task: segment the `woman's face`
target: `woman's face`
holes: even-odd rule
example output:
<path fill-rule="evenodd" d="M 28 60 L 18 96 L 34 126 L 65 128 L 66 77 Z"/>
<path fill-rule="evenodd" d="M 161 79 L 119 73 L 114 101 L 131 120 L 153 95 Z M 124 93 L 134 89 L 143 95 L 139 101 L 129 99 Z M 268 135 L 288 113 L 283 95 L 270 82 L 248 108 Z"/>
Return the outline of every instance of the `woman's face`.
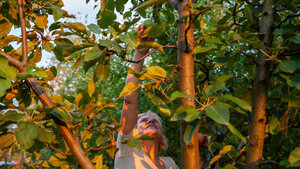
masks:
<path fill-rule="evenodd" d="M 160 124 L 158 120 L 151 116 L 146 115 L 141 117 L 140 117 L 137 124 L 137 129 L 139 134 L 142 135 L 146 135 L 152 137 L 158 138 L 162 138 L 162 129 Z"/>

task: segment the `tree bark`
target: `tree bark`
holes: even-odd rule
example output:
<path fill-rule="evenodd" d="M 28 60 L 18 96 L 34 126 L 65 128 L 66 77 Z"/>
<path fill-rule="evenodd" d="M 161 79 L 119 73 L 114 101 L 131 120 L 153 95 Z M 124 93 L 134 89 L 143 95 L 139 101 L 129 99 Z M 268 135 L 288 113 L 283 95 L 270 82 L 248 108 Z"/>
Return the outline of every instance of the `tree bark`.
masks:
<path fill-rule="evenodd" d="M 261 51 L 259 51 L 257 60 L 256 71 L 256 78 L 254 84 L 252 119 L 251 126 L 250 134 L 250 138 L 247 155 L 247 168 L 250 169 L 257 168 L 259 163 L 262 158 L 263 148 L 265 135 L 266 113 L 268 85 L 268 80 L 270 63 L 266 61 L 267 56 Z M 271 51 L 273 39 L 274 10 L 274 0 L 264 0 L 261 20 L 260 27 L 260 33 L 262 36 L 261 40 L 263 41 L 264 45 L 262 50 L 267 54 L 271 55 Z"/>
<path fill-rule="evenodd" d="M 179 21 L 178 42 L 178 46 L 177 50 L 178 54 L 178 65 L 179 91 L 187 94 L 193 96 L 195 95 L 194 76 L 194 61 L 193 57 L 194 35 L 194 25 L 192 20 L 192 16 L 190 10 L 192 4 L 188 0 L 184 0 L 184 1 L 180 3 L 178 8 L 179 14 Z M 198 129 L 194 134 L 190 143 L 187 146 L 183 140 L 183 135 L 187 122 L 181 120 L 180 125 L 181 144 L 182 168 L 185 169 L 199 169 L 199 157 L 198 136 Z M 193 98 L 180 98 L 180 105 L 187 105 L 195 107 L 195 103 Z"/>

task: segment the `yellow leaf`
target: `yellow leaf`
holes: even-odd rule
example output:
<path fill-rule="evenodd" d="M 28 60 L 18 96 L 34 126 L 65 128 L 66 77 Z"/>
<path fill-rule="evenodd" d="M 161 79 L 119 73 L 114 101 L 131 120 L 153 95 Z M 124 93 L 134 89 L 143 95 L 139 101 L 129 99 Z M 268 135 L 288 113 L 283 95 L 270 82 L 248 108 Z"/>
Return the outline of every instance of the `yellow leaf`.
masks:
<path fill-rule="evenodd" d="M 39 16 L 34 13 L 32 13 L 32 17 L 36 18 L 34 19 L 34 23 L 37 24 L 35 25 L 42 29 L 46 29 L 48 27 L 47 25 L 48 23 L 48 19 L 46 15 Z"/>
<path fill-rule="evenodd" d="M 38 42 L 35 42 L 27 41 L 27 47 L 28 51 L 27 49 L 28 53 L 33 50 L 36 45 L 38 45 Z M 22 46 L 21 46 L 15 51 L 17 55 L 22 56 Z"/>
<path fill-rule="evenodd" d="M 214 157 L 210 162 L 209 169 L 211 165 L 221 158 L 221 155 L 218 155 L 214 156 Z"/>
<path fill-rule="evenodd" d="M 68 100 L 64 100 L 64 104 L 66 104 L 62 107 L 65 111 L 69 112 L 72 111 L 72 107 L 69 101 Z"/>
<path fill-rule="evenodd" d="M 86 148 L 87 148 L 88 144 L 86 141 L 86 140 L 91 138 L 92 136 L 92 132 L 86 131 L 86 130 L 81 133 L 81 138 L 83 139 L 81 139 L 83 147 Z"/>
<path fill-rule="evenodd" d="M 0 40 L 0 49 L 1 49 L 6 46 L 11 42 L 15 41 L 19 42 L 21 39 L 18 37 L 13 35 L 9 35 L 3 39 Z"/>
<path fill-rule="evenodd" d="M 68 165 L 69 164 L 65 161 L 63 161 L 64 158 L 65 160 L 66 157 L 58 153 L 56 153 L 55 156 L 51 156 L 49 160 L 49 164 L 50 162 L 53 166 L 58 167 L 60 167 L 64 165 Z M 64 157 L 62 158 L 59 157 Z M 63 159 L 62 160 L 59 160 L 61 159 Z M 59 158 L 61 158 L 59 159 L 58 158 Z"/>
<path fill-rule="evenodd" d="M 40 153 L 34 152 L 34 154 L 37 160 L 38 159 L 40 158 L 42 154 Z"/>
<path fill-rule="evenodd" d="M 58 95 L 52 95 L 51 98 L 51 100 L 55 103 L 59 104 L 63 104 L 62 96 Z"/>
<path fill-rule="evenodd" d="M 92 76 L 92 79 L 89 81 L 88 86 L 88 94 L 91 98 L 93 94 L 94 94 L 95 88 L 93 77 L 93 74 Z"/>
<path fill-rule="evenodd" d="M 103 165 L 103 154 L 95 156 L 93 160 L 91 161 L 96 164 L 95 167 L 97 169 L 102 169 L 103 168 L 102 163 Z"/>
<path fill-rule="evenodd" d="M 36 163 L 36 164 L 42 167 L 50 168 L 50 167 L 46 161 L 41 160 Z"/>
<path fill-rule="evenodd" d="M 0 137 L 0 160 L 5 156 L 14 145 L 15 143 L 15 136 L 12 134 L 7 134 Z"/>
<path fill-rule="evenodd" d="M 9 5 L 9 14 L 13 19 L 17 20 L 18 18 L 18 9 L 13 5 Z"/>
<path fill-rule="evenodd" d="M 74 107 L 77 109 L 79 109 L 80 106 L 79 103 L 83 96 L 82 93 L 79 93 L 76 97 L 74 103 Z"/>
<path fill-rule="evenodd" d="M 41 47 L 38 47 L 34 53 L 32 58 L 30 59 L 28 64 L 30 65 L 34 65 L 39 62 L 40 62 L 42 56 Z"/>
<path fill-rule="evenodd" d="M 163 48 L 159 43 L 155 42 L 143 42 L 141 43 L 137 43 L 137 48 L 153 48 L 157 50 L 158 50 L 164 54 L 164 52 Z"/>
<path fill-rule="evenodd" d="M 83 24 L 78 22 L 78 23 L 65 24 L 65 26 L 67 26 L 77 31 L 87 31 L 86 26 L 85 28 L 85 24 L 84 26 Z"/>
<path fill-rule="evenodd" d="M 96 105 L 94 103 L 90 103 L 86 105 L 84 109 L 84 114 L 83 112 L 82 116 L 88 116 L 94 112 L 96 108 Z"/>
<path fill-rule="evenodd" d="M 95 69 L 95 73 L 97 77 L 98 76 L 101 80 L 104 80 L 108 78 L 110 73 L 110 65 L 106 64 L 107 65 L 100 64 L 99 63 Z"/>
<path fill-rule="evenodd" d="M 12 25 L 13 24 L 8 21 L 4 20 L 2 20 L 0 24 L 0 39 L 1 39 L 6 36 L 7 36 L 7 34 L 11 31 Z"/>
<path fill-rule="evenodd" d="M 203 18 L 200 22 L 200 27 L 202 31 L 204 27 L 204 23 Z"/>
<path fill-rule="evenodd" d="M 219 154 L 222 155 L 227 153 L 232 150 L 232 145 L 227 145 L 225 146 L 224 146 L 222 150 L 220 150 Z"/>
<path fill-rule="evenodd" d="M 114 156 L 117 149 L 115 148 L 117 147 L 112 147 L 108 149 L 106 149 L 106 151 L 111 158 L 114 159 Z"/>
<path fill-rule="evenodd" d="M 142 86 L 142 84 L 138 84 L 130 83 L 126 85 L 121 92 L 119 96 L 119 98 L 120 98 L 126 95 L 131 93 L 132 92 L 136 90 L 140 87 Z"/>
<path fill-rule="evenodd" d="M 154 75 L 157 76 L 164 78 L 166 77 L 166 72 L 163 68 L 156 66 L 152 66 L 146 69 L 147 71 L 146 73 L 150 75 Z"/>

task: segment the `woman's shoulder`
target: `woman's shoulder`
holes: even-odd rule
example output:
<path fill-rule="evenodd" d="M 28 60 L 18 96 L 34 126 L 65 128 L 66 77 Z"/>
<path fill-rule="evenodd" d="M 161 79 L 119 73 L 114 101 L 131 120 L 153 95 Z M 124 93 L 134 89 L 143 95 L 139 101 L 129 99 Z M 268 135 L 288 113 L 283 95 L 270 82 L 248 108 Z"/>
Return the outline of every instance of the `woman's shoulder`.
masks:
<path fill-rule="evenodd" d="M 164 156 L 160 157 L 163 161 L 166 166 L 167 169 L 178 169 L 178 167 L 175 162 L 171 157 L 167 156 Z"/>

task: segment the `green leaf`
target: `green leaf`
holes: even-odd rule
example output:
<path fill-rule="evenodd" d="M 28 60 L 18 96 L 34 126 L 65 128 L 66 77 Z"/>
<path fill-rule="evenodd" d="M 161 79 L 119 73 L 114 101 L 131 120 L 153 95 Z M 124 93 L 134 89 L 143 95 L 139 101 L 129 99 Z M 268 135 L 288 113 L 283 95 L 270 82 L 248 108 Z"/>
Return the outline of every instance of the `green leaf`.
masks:
<path fill-rule="evenodd" d="M 105 29 L 109 27 L 109 26 L 113 24 L 114 20 L 116 19 L 116 15 L 113 11 L 109 10 L 105 9 L 107 10 L 102 11 L 100 15 L 100 19 L 101 18 L 98 22 L 98 24 L 101 28 Z"/>
<path fill-rule="evenodd" d="M 12 79 L 16 76 L 17 72 L 16 69 L 10 66 L 9 67 L 8 61 L 7 59 L 0 55 L 0 77 L 11 79 Z"/>
<path fill-rule="evenodd" d="M 227 126 L 230 131 L 239 138 L 244 141 L 245 144 L 247 142 L 244 136 L 230 123 L 228 123 Z"/>
<path fill-rule="evenodd" d="M 137 47 L 138 49 L 143 48 L 153 48 L 159 51 L 164 54 L 164 52 L 163 48 L 159 43 L 155 42 L 144 42 L 140 43 L 137 43 Z"/>
<path fill-rule="evenodd" d="M 229 112 L 228 108 L 219 103 L 215 103 L 212 105 L 204 108 L 204 109 L 207 115 L 212 119 L 217 122 L 221 124 L 227 125 L 229 122 Z"/>
<path fill-rule="evenodd" d="M 176 90 L 176 91 L 171 94 L 171 100 L 174 100 L 178 98 L 193 98 L 193 96 L 191 96 L 185 93 L 180 92 Z"/>
<path fill-rule="evenodd" d="M 195 124 L 197 125 L 192 125 L 190 124 L 186 126 L 183 137 L 183 140 L 187 146 L 189 144 L 193 136 L 197 130 L 197 129 L 199 125 L 199 123 Z"/>
<path fill-rule="evenodd" d="M 115 41 L 107 40 L 99 40 L 99 45 L 107 47 L 109 50 L 113 50 L 119 55 L 121 53 L 122 49 Z"/>
<path fill-rule="evenodd" d="M 9 110 L 5 112 L 5 114 L 0 116 L 0 121 L 3 120 L 14 121 L 18 122 L 23 116 L 23 115 L 19 113 L 15 110 Z"/>
<path fill-rule="evenodd" d="M 139 10 L 143 8 L 146 8 L 150 6 L 155 4 L 162 3 L 166 2 L 168 0 L 149 0 L 145 2 L 144 2 L 136 8 L 138 9 L 136 10 Z"/>
<path fill-rule="evenodd" d="M 101 33 L 100 27 L 98 25 L 94 24 L 90 24 L 87 26 L 90 31 L 94 33 L 99 34 Z"/>
<path fill-rule="evenodd" d="M 102 80 L 106 80 L 110 75 L 110 73 L 111 69 L 109 64 L 104 65 L 102 64 L 98 64 L 96 68 L 95 67 L 95 72 L 96 76 L 97 76 Z"/>
<path fill-rule="evenodd" d="M 142 145 L 141 141 L 140 141 L 136 139 L 128 139 L 127 142 L 128 147 L 135 147 L 139 149 L 140 151 L 142 149 Z"/>
<path fill-rule="evenodd" d="M 250 104 L 244 100 L 238 98 L 228 94 L 221 96 L 222 100 L 223 99 L 229 100 L 235 103 L 243 109 L 251 112 L 252 110 L 252 108 Z"/>
<path fill-rule="evenodd" d="M 39 129 L 39 127 L 35 124 L 32 122 L 26 121 L 28 122 L 21 122 L 18 124 L 18 128 L 15 133 L 16 138 L 19 144 L 25 149 L 27 149 L 31 147 L 34 143 L 34 139 L 36 139 L 38 135 Z"/>
<path fill-rule="evenodd" d="M 205 90 L 205 94 L 208 96 L 210 96 L 215 92 L 223 88 L 224 86 L 225 88 L 226 83 L 223 81 L 216 81 L 215 83 L 207 86 Z"/>
<path fill-rule="evenodd" d="M 100 135 L 100 136 L 97 137 L 96 141 L 96 145 L 99 146 L 103 144 L 104 143 L 109 140 L 109 137 L 105 137 Z"/>
<path fill-rule="evenodd" d="M 196 54 L 208 52 L 214 49 L 217 49 L 217 46 L 216 45 L 212 45 L 207 47 L 196 46 L 194 50 L 194 54 Z"/>
<path fill-rule="evenodd" d="M 97 58 L 101 56 L 103 56 L 104 52 L 103 54 L 103 50 L 100 49 L 97 43 L 93 48 L 86 53 L 85 57 L 85 61 L 89 61 Z"/>
<path fill-rule="evenodd" d="M 155 138 L 149 136 L 143 135 L 136 135 L 132 137 L 133 139 L 142 140 L 155 140 Z"/>
<path fill-rule="evenodd" d="M 246 17 L 250 24 L 254 23 L 253 22 L 253 20 L 252 11 L 250 5 L 245 5 L 244 12 Z"/>
<path fill-rule="evenodd" d="M 41 141 L 42 142 L 50 143 L 52 139 L 52 133 L 49 131 L 43 128 L 39 127 L 37 138 L 37 140 Z"/>
<path fill-rule="evenodd" d="M 297 44 L 300 44 L 300 35 L 297 35 L 293 36 L 289 38 L 287 38 Z"/>
<path fill-rule="evenodd" d="M 56 22 L 61 18 L 63 17 L 63 10 L 62 12 L 61 8 L 57 7 L 59 6 L 51 5 L 51 8 L 53 12 L 53 17 L 55 22 Z"/>
<path fill-rule="evenodd" d="M 300 147 L 296 147 L 290 154 L 289 157 L 288 161 L 289 160 L 291 166 L 294 167 L 299 167 L 300 165 Z"/>
<path fill-rule="evenodd" d="M 11 86 L 11 80 L 7 79 L 0 79 L 0 97 L 4 96 L 7 89 L 9 89 Z"/>
<path fill-rule="evenodd" d="M 200 113 L 192 106 L 187 105 L 183 105 L 177 108 L 175 113 L 170 120 L 173 121 L 183 120 L 187 121 L 191 121 L 199 117 L 200 115 Z"/>
<path fill-rule="evenodd" d="M 230 164 L 226 164 L 225 166 L 220 169 L 237 169 L 234 165 Z"/>
<path fill-rule="evenodd" d="M 270 121 L 269 126 L 269 132 L 273 135 L 275 135 L 279 133 L 280 129 L 280 123 L 278 119 L 279 118 L 277 118 L 273 116 Z"/>
<path fill-rule="evenodd" d="M 213 36 L 209 36 L 204 39 L 207 43 L 211 43 L 222 44 L 221 40 L 218 38 Z"/>
<path fill-rule="evenodd" d="M 291 73 L 295 72 L 298 67 L 299 69 L 300 65 L 300 62 L 295 60 L 287 60 L 289 61 L 282 62 L 280 63 L 278 67 L 279 67 L 279 68 L 282 72 Z"/>
<path fill-rule="evenodd" d="M 124 42 L 125 43 L 127 43 L 130 47 L 131 48 L 135 48 L 135 47 L 137 43 L 137 38 L 138 38 L 136 34 L 124 34 L 126 35 L 121 35 L 119 36 L 120 40 Z"/>
<path fill-rule="evenodd" d="M 119 98 L 120 98 L 126 95 L 131 93 L 132 92 L 136 90 L 140 87 L 142 86 L 142 84 L 138 84 L 130 83 L 126 85 L 121 92 L 119 96 Z"/>

